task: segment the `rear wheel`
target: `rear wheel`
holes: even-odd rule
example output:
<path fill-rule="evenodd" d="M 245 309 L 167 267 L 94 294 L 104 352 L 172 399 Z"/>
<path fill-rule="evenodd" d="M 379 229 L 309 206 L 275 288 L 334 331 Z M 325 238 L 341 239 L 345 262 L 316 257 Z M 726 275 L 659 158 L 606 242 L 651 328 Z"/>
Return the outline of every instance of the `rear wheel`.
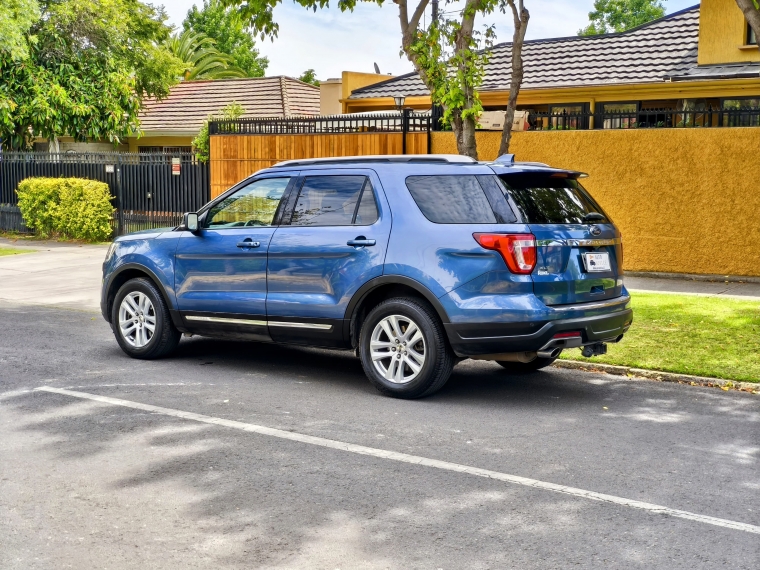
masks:
<path fill-rule="evenodd" d="M 394 298 L 378 304 L 369 314 L 362 325 L 360 337 L 360 356 L 365 373 L 374 386 L 382 393 L 389 396 L 411 399 L 427 396 L 439 390 L 448 380 L 455 362 L 455 357 L 446 340 L 444 329 L 437 316 L 427 304 L 414 298 Z"/>
<path fill-rule="evenodd" d="M 537 357 L 536 359 L 528 363 L 507 361 L 495 361 L 506 370 L 512 373 L 518 374 L 522 374 L 534 372 L 549 366 L 558 358 L 545 358 Z"/>
<path fill-rule="evenodd" d="M 125 353 L 134 358 L 143 359 L 154 359 L 167 355 L 175 349 L 179 342 L 181 334 L 173 325 L 168 309 L 161 295 L 151 280 L 143 278 L 129 280 L 120 288 L 115 297 L 112 314 L 112 327 L 118 343 Z"/>

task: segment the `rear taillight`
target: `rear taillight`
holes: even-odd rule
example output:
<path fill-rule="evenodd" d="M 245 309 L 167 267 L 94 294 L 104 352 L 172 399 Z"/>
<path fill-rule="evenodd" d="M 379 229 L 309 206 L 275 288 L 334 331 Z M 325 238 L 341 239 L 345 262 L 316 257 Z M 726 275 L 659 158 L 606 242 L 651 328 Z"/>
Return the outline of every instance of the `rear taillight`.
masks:
<path fill-rule="evenodd" d="M 498 251 L 502 256 L 510 271 L 517 274 L 531 274 L 536 264 L 536 243 L 535 236 L 531 234 L 502 234 L 476 233 L 472 235 L 483 248 Z"/>

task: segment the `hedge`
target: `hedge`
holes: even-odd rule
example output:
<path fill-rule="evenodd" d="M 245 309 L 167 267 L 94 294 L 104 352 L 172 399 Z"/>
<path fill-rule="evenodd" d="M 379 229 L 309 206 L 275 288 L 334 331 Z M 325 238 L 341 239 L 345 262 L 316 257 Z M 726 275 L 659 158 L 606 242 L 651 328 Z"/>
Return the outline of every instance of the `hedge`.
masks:
<path fill-rule="evenodd" d="M 111 220 L 114 210 L 108 185 L 102 182 L 78 178 L 28 178 L 20 183 L 17 191 L 19 208 L 26 225 L 42 238 L 52 236 L 96 242 L 109 240 L 112 233 Z"/>

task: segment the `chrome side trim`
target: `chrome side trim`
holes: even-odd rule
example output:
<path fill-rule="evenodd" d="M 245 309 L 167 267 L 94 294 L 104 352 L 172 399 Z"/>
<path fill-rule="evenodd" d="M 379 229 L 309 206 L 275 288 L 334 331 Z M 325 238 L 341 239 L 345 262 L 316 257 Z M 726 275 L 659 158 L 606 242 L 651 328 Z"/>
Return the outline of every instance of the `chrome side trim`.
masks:
<path fill-rule="evenodd" d="M 560 305 L 548 306 L 548 308 L 554 311 L 558 311 L 587 310 L 606 308 L 618 305 L 627 305 L 630 301 L 630 296 L 626 295 L 622 295 L 622 296 L 603 301 L 583 303 L 564 305 Z"/>
<path fill-rule="evenodd" d="M 209 322 L 236 324 L 255 326 L 267 326 L 267 321 L 227 318 L 216 317 L 198 316 L 191 315 L 185 317 L 187 320 Z"/>
<path fill-rule="evenodd" d="M 268 326 L 281 327 L 313 329 L 331 331 L 333 326 L 328 324 L 308 323 L 284 322 L 269 321 Z"/>
<path fill-rule="evenodd" d="M 277 321 L 266 321 L 247 319 L 243 319 L 189 315 L 184 317 L 188 320 L 195 321 L 236 324 L 254 326 L 268 326 L 312 329 L 328 331 L 332 331 L 334 325 L 314 323 L 281 322 Z"/>
<path fill-rule="evenodd" d="M 536 240 L 537 246 L 549 247 L 554 246 L 587 247 L 598 247 L 619 245 L 623 243 L 621 238 L 614 238 L 610 239 L 569 239 L 565 240 L 559 239 Z"/>

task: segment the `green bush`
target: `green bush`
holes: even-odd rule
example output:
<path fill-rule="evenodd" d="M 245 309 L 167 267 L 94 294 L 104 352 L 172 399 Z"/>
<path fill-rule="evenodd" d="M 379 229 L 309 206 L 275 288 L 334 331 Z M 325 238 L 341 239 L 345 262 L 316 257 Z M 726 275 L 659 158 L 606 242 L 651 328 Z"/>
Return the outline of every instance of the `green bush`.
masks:
<path fill-rule="evenodd" d="M 26 225 L 41 237 L 57 236 L 88 241 L 104 241 L 109 239 L 112 233 L 111 220 L 114 209 L 111 204 L 111 197 L 108 185 L 102 182 L 77 178 L 28 178 L 20 183 L 17 192 L 19 200 L 18 204 Z"/>

